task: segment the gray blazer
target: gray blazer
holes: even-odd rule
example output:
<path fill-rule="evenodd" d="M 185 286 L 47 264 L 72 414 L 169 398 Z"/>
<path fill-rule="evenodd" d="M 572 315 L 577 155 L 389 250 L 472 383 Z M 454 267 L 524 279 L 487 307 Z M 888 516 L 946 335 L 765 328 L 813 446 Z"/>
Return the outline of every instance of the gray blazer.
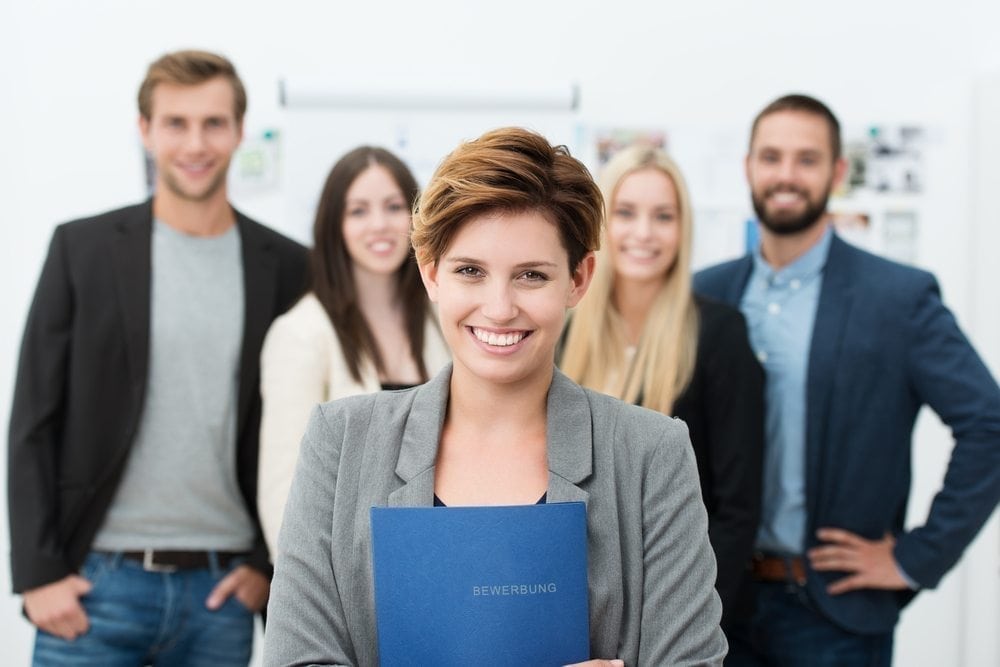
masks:
<path fill-rule="evenodd" d="M 549 466 L 548 502 L 583 501 L 587 503 L 591 655 L 598 658 L 622 658 L 627 665 L 721 665 L 728 646 L 719 626 L 722 608 L 714 587 L 716 568 L 692 450 L 684 423 L 579 387 L 556 369 L 548 397 L 547 450 Z M 352 397 L 321 405 L 313 411 L 304 439 L 279 538 L 265 636 L 264 665 L 378 665 L 378 656 L 370 555 L 369 509 L 373 506 L 431 506 L 433 502 L 435 461 L 448 401 L 451 365 L 428 383 L 414 389 Z"/>

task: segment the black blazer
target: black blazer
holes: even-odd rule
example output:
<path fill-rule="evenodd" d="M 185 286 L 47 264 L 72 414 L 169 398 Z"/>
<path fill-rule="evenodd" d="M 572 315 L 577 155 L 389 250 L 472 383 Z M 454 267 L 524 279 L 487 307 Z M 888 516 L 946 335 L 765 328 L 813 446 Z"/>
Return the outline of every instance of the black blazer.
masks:
<path fill-rule="evenodd" d="M 28 317 L 21 351 L 9 431 L 8 484 L 14 591 L 19 593 L 57 580 L 79 569 L 104 518 L 119 484 L 143 408 L 149 352 L 152 202 L 147 202 L 58 226 L 54 233 Z M 236 212 L 242 247 L 245 301 L 245 317 L 240 367 L 237 427 L 237 476 L 247 510 L 256 522 L 256 491 L 260 400 L 258 384 L 260 346 L 270 323 L 301 295 L 305 286 L 305 251 L 300 245 Z M 269 573 L 268 553 L 259 530 L 250 565 Z"/>
<path fill-rule="evenodd" d="M 699 329 L 695 370 L 688 385 L 674 403 L 672 415 L 686 422 L 696 457 L 703 500 L 708 512 L 710 541 L 716 556 L 718 573 L 716 587 L 723 604 L 722 626 L 725 630 L 733 621 L 748 619 L 753 611 L 753 587 L 749 567 L 760 519 L 764 433 L 764 372 L 751 350 L 744 317 L 738 310 L 720 302 L 695 294 L 694 299 L 698 311 Z M 561 359 L 571 319 L 567 321 L 556 358 Z M 642 405 L 642 393 L 635 402 Z"/>
<path fill-rule="evenodd" d="M 723 628 L 735 620 L 748 618 L 753 608 L 752 584 L 748 570 L 760 518 L 764 429 L 763 370 L 751 350 L 744 318 L 739 311 L 725 304 L 695 295 L 700 323 L 695 371 L 689 385 L 674 404 L 673 414 L 687 423 L 696 458 L 703 497 L 709 516 L 709 535 L 718 563 L 717 591 L 723 601 Z"/>

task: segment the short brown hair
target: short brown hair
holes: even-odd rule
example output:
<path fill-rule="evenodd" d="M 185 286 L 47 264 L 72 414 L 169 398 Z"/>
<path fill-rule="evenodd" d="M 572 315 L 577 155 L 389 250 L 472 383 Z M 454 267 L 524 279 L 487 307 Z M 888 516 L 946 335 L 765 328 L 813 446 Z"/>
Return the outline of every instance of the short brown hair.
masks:
<path fill-rule="evenodd" d="M 154 88 L 161 83 L 169 83 L 181 85 L 196 85 L 217 77 L 223 77 L 232 85 L 234 94 L 234 112 L 237 122 L 242 122 L 247 106 L 247 98 L 244 86 L 231 62 L 223 56 L 211 52 L 196 50 L 182 50 L 163 55 L 150 65 L 138 93 L 138 105 L 141 116 L 149 120 L 152 114 L 152 96 Z"/>
<path fill-rule="evenodd" d="M 587 252 L 599 249 L 603 215 L 603 200 L 600 190 L 583 164 L 571 156 L 566 146 L 553 146 L 541 135 L 525 129 L 512 127 L 493 130 L 474 140 L 462 144 L 440 164 L 414 210 L 412 243 L 420 263 L 437 262 L 464 223 L 475 217 L 495 212 L 515 213 L 529 211 L 540 212 L 557 226 L 562 243 L 568 254 L 570 270 L 574 271 Z"/>
<path fill-rule="evenodd" d="M 797 111 L 818 116 L 825 120 L 829 128 L 831 147 L 831 153 L 834 160 L 840 159 L 842 153 L 841 144 L 841 131 L 839 121 L 830 109 L 820 100 L 804 94 L 787 94 L 773 101 L 757 114 L 753 122 L 750 139 L 751 148 L 759 124 L 764 117 L 782 111 Z"/>

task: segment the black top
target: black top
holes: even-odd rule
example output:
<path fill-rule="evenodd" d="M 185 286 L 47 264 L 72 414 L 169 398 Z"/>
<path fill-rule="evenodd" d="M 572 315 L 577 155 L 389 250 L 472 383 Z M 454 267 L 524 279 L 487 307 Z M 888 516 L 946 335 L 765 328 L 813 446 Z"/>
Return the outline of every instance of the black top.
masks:
<path fill-rule="evenodd" d="M 433 505 L 436 507 L 447 507 L 447 505 L 434 493 L 433 500 Z M 534 504 L 546 504 L 547 493 L 543 493 L 542 497 Z"/>
<path fill-rule="evenodd" d="M 743 315 L 736 309 L 719 301 L 694 294 L 699 321 L 696 362 L 692 377 L 684 392 L 674 401 L 673 416 L 686 422 L 696 457 L 702 493 L 709 520 L 709 537 L 717 558 L 718 574 L 716 586 L 723 604 L 723 630 L 736 620 L 748 619 L 753 610 L 753 594 L 749 568 L 760 518 L 764 432 L 764 372 L 751 349 Z M 569 325 L 568 320 L 557 350 L 557 359 L 561 358 Z M 642 404 L 641 392 L 635 403 Z"/>
<path fill-rule="evenodd" d="M 688 386 L 674 404 L 673 415 L 686 422 L 695 452 L 703 496 L 709 518 L 709 536 L 718 561 L 717 588 L 723 603 L 723 625 L 748 617 L 752 610 L 752 590 L 747 568 L 753 551 L 760 515 L 764 429 L 764 373 L 750 346 L 744 318 L 739 311 L 723 303 L 695 295 L 699 318 L 698 348 L 694 373 Z"/>
<path fill-rule="evenodd" d="M 403 383 L 399 383 L 383 382 L 381 385 L 381 389 L 390 391 L 401 390 L 409 389 L 417 385 Z"/>

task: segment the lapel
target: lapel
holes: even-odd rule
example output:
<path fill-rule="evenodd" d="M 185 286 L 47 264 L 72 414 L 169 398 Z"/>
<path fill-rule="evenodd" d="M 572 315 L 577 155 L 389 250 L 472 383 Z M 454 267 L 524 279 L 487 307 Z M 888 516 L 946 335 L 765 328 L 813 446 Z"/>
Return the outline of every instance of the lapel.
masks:
<path fill-rule="evenodd" d="M 266 333 L 276 314 L 276 297 L 278 264 L 269 239 L 253 221 L 234 209 L 241 240 L 244 289 L 244 325 L 240 363 L 240 379 L 238 405 L 238 438 L 242 437 L 250 409 L 259 391 L 259 356 Z"/>
<path fill-rule="evenodd" d="M 150 331 L 152 200 L 148 200 L 144 203 L 127 210 L 125 215 L 117 222 L 111 252 L 115 286 L 121 316 L 132 391 L 140 395 L 144 392 L 147 379 Z"/>
<path fill-rule="evenodd" d="M 434 483 L 434 467 L 448 402 L 451 374 L 451 364 L 449 364 L 426 384 L 418 386 L 404 426 L 404 430 L 395 472 L 405 485 L 389 494 L 388 506 L 429 506 L 433 505 Z"/>
<path fill-rule="evenodd" d="M 588 493 L 577 486 L 592 475 L 593 469 L 593 452 L 591 407 L 584 390 L 556 368 L 547 401 L 547 455 L 549 467 L 549 484 L 547 502 L 588 501 Z"/>
<path fill-rule="evenodd" d="M 555 369 L 547 400 L 547 454 L 549 469 L 549 483 L 546 502 L 588 501 L 588 494 L 577 485 L 592 475 L 592 437 L 590 405 L 584 390 Z M 437 376 L 417 389 L 405 426 L 395 473 L 405 484 L 390 494 L 388 500 L 389 506 L 429 506 L 433 503 L 434 465 L 447 408 L 451 375 L 450 363 Z"/>
<path fill-rule="evenodd" d="M 734 262 L 731 268 L 733 279 L 725 281 L 725 290 L 720 299 L 738 309 L 745 289 L 753 270 L 753 260 L 751 255 L 747 254 Z"/>
<path fill-rule="evenodd" d="M 843 340 L 843 334 L 853 305 L 855 286 L 851 264 L 851 248 L 834 234 L 832 238 L 827 261 L 823 273 L 822 285 L 818 302 L 809 355 L 806 395 L 807 403 L 806 412 L 807 512 L 809 517 L 815 517 L 821 489 L 820 472 L 823 466 L 824 450 L 830 444 L 825 441 L 833 397 L 833 391 Z"/>
<path fill-rule="evenodd" d="M 127 357 L 133 390 L 143 391 L 147 380 L 150 335 L 152 199 L 127 212 L 116 225 L 116 234 L 112 248 L 112 261 L 115 273 L 115 286 L 122 316 Z M 258 374 L 251 371 L 257 368 L 257 357 L 268 327 L 274 316 L 277 264 L 268 242 L 253 222 L 234 210 L 241 238 L 245 308 L 240 375 L 238 429 L 241 434 L 257 388 Z"/>

